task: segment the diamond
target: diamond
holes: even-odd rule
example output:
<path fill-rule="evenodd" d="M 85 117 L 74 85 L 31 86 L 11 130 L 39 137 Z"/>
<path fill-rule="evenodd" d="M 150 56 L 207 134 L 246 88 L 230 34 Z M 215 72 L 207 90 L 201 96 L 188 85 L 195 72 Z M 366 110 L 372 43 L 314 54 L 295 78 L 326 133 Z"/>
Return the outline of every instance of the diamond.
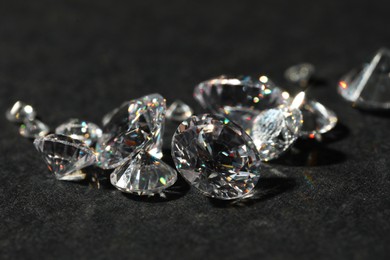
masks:
<path fill-rule="evenodd" d="M 50 171 L 54 173 L 57 179 L 62 180 L 79 180 L 84 178 L 85 176 L 80 170 L 95 163 L 96 158 L 94 152 L 82 142 L 63 135 L 50 134 L 46 136 L 35 139 L 34 144 L 35 148 L 40 152 Z"/>
<path fill-rule="evenodd" d="M 295 84 L 297 84 L 303 87 L 306 86 L 312 76 L 315 72 L 315 68 L 312 64 L 308 63 L 302 63 L 290 67 L 286 70 L 284 76 L 288 82 Z"/>
<path fill-rule="evenodd" d="M 34 109 L 31 105 L 25 104 L 25 103 L 21 101 L 17 101 L 6 113 L 6 117 L 9 121 L 14 122 L 22 123 L 23 121 L 35 119 L 36 115 L 36 113 Z"/>
<path fill-rule="evenodd" d="M 382 48 L 376 54 L 369 64 L 364 66 L 361 70 L 354 70 L 350 72 L 341 79 L 339 83 L 338 90 L 339 94 L 347 100 L 351 102 L 358 107 L 365 109 L 390 109 L 390 50 Z"/>
<path fill-rule="evenodd" d="M 278 158 L 282 154 L 297 140 L 302 122 L 302 116 L 299 109 L 282 105 L 277 108 L 272 108 L 264 111 L 256 117 L 253 124 L 252 137 L 255 144 L 260 154 L 261 160 L 266 161 Z"/>
<path fill-rule="evenodd" d="M 300 109 L 302 113 L 303 121 L 302 127 L 300 131 L 300 137 L 321 139 L 321 135 L 331 130 L 336 126 L 338 119 L 335 113 L 320 103 L 314 100 L 310 100 L 304 102 Z"/>
<path fill-rule="evenodd" d="M 74 139 L 82 141 L 89 146 L 94 145 L 102 135 L 102 130 L 95 124 L 87 121 L 83 121 L 78 119 L 71 119 L 56 128 L 55 133 L 58 134 L 68 136 Z"/>
<path fill-rule="evenodd" d="M 241 198 L 248 195 L 253 189 L 260 177 L 260 165 L 261 163 L 258 152 L 251 139 L 240 127 L 225 117 L 205 114 L 200 116 L 193 116 L 180 124 L 175 133 L 172 140 L 172 156 L 177 169 L 187 181 L 206 195 L 215 198 L 227 200 Z"/>
<path fill-rule="evenodd" d="M 152 195 L 160 193 L 167 188 L 173 185 L 177 179 L 177 174 L 174 169 L 159 159 L 141 151 L 140 153 L 134 155 L 118 168 L 110 175 L 111 183 L 118 189 L 123 192 L 130 193 L 134 193 L 140 195 Z"/>
<path fill-rule="evenodd" d="M 117 167 L 123 163 L 126 158 L 130 156 L 136 151 L 140 149 L 151 151 L 156 154 L 161 154 L 162 138 L 162 134 L 164 130 L 164 124 L 166 107 L 164 98 L 158 94 L 152 94 L 125 103 L 114 113 L 110 117 L 103 129 L 103 135 L 98 142 L 95 149 L 98 153 L 98 166 L 104 169 L 112 169 Z"/>
<path fill-rule="evenodd" d="M 184 102 L 180 100 L 176 100 L 170 105 L 166 112 L 166 118 L 171 120 L 178 121 L 183 121 L 192 116 L 193 112 L 192 108 L 188 105 L 184 103 Z"/>
<path fill-rule="evenodd" d="M 48 134 L 50 130 L 50 128 L 44 123 L 39 120 L 35 119 L 31 121 L 30 120 L 26 120 L 20 125 L 19 132 L 23 137 L 30 138 L 35 138 L 44 136 Z"/>

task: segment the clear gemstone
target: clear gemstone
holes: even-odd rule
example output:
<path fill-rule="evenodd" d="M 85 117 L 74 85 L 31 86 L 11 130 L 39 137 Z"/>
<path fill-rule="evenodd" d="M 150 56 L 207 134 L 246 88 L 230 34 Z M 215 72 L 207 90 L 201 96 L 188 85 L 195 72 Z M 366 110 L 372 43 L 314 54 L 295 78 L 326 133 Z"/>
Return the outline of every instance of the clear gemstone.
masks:
<path fill-rule="evenodd" d="M 240 127 L 226 118 L 221 116 L 204 114 L 200 116 L 193 116 L 185 121 L 179 126 L 174 135 L 172 141 L 172 156 L 178 170 L 187 181 L 206 195 L 212 197 L 226 200 L 240 198 L 249 194 L 257 183 L 260 176 L 260 160 L 258 152 L 251 139 Z"/>
<path fill-rule="evenodd" d="M 34 144 L 35 148 L 39 151 L 47 164 L 50 171 L 54 173 L 57 179 L 62 180 L 77 180 L 82 179 L 86 176 L 80 170 L 95 163 L 96 158 L 94 152 L 82 142 L 63 135 L 50 134 L 46 136 L 35 139 Z"/>
<path fill-rule="evenodd" d="M 167 119 L 173 120 L 176 121 L 183 121 L 192 116 L 193 112 L 192 108 L 191 107 L 180 100 L 177 100 L 171 104 L 167 110 L 166 115 Z"/>
<path fill-rule="evenodd" d="M 342 78 L 339 83 L 338 91 L 342 97 L 351 102 L 358 107 L 368 109 L 390 109 L 390 50 L 384 48 L 379 50 L 369 64 L 364 66 L 361 70 L 353 70 Z"/>
<path fill-rule="evenodd" d="M 136 151 L 140 149 L 151 151 L 155 154 L 161 154 L 162 138 L 162 134 L 164 130 L 164 124 L 166 107 L 164 98 L 158 94 L 152 94 L 125 103 L 113 114 L 111 115 L 110 119 L 105 125 L 103 129 L 103 135 L 98 142 L 95 149 L 98 153 L 98 166 L 104 169 L 110 169 L 115 168 L 122 164 L 126 158 L 130 156 Z"/>
<path fill-rule="evenodd" d="M 140 195 L 152 195 L 160 193 L 167 188 L 173 185 L 177 179 L 177 174 L 174 169 L 159 159 L 154 157 L 147 153 L 141 152 L 134 155 L 112 173 L 110 177 L 112 183 L 115 187 L 123 192 L 130 193 L 134 193 Z"/>
<path fill-rule="evenodd" d="M 284 75 L 287 81 L 294 84 L 297 84 L 301 86 L 306 86 L 312 76 L 315 72 L 315 68 L 312 64 L 308 63 L 302 63 L 290 67 L 286 70 Z"/>
<path fill-rule="evenodd" d="M 44 136 L 48 134 L 50 130 L 50 128 L 44 123 L 39 120 L 35 119 L 31 121 L 30 120 L 26 120 L 20 125 L 19 132 L 23 137 L 30 138 L 35 138 Z"/>
<path fill-rule="evenodd" d="M 296 108 L 291 108 L 287 106 L 282 106 L 266 110 L 259 114 L 255 119 L 253 125 L 252 138 L 260 154 L 261 160 L 266 161 L 278 158 L 282 154 L 297 140 L 302 122 L 302 116 L 300 110 Z"/>
<path fill-rule="evenodd" d="M 89 146 L 94 145 L 102 135 L 102 130 L 95 124 L 90 122 L 84 121 L 77 119 L 71 119 L 56 128 L 55 133 L 58 134 L 68 136 L 74 139 L 82 141 Z"/>
<path fill-rule="evenodd" d="M 321 134 L 323 134 L 333 129 L 337 123 L 338 120 L 336 114 L 318 102 L 313 100 L 309 100 L 304 103 L 300 108 L 302 113 L 303 121 L 302 127 L 300 131 L 300 136 L 306 138 L 316 139 L 320 139 Z"/>
<path fill-rule="evenodd" d="M 9 121 L 14 122 L 23 123 L 21 122 L 28 120 L 30 121 L 36 118 L 36 113 L 34 109 L 31 105 L 25 104 L 25 103 L 21 101 L 17 101 L 6 113 L 6 117 Z"/>

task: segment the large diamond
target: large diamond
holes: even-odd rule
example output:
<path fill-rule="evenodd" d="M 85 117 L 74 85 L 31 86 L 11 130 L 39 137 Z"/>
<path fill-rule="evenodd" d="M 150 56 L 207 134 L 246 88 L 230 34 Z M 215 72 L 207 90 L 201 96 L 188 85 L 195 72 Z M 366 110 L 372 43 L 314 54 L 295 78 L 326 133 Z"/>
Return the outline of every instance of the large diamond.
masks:
<path fill-rule="evenodd" d="M 151 151 L 155 154 L 161 154 L 162 142 L 162 135 L 164 128 L 165 111 L 166 111 L 165 99 L 160 94 L 152 94 L 125 103 L 114 113 L 111 114 L 103 129 L 103 135 L 96 146 L 96 150 L 98 153 L 98 166 L 104 169 L 110 169 L 115 168 L 122 164 L 126 158 L 130 156 L 136 151 L 140 149 Z"/>
<path fill-rule="evenodd" d="M 320 139 L 321 135 L 333 129 L 337 123 L 338 119 L 335 113 L 320 103 L 314 100 L 310 100 L 305 102 L 300 108 L 302 113 L 303 121 L 302 127 L 300 131 L 300 136 L 306 138 L 311 138 L 311 139 L 315 138 Z"/>
<path fill-rule="evenodd" d="M 194 90 L 194 97 L 205 109 L 214 114 L 223 114 L 231 120 L 242 127 L 248 134 L 251 134 L 254 119 L 261 111 L 287 103 L 288 93 L 278 87 L 265 76 L 261 76 L 259 80 L 255 80 L 250 77 L 240 77 L 236 78 L 224 76 L 213 79 L 200 83 Z"/>
<path fill-rule="evenodd" d="M 130 193 L 134 193 L 140 195 L 151 195 L 160 193 L 167 188 L 173 185 L 177 179 L 177 174 L 174 169 L 159 159 L 154 157 L 147 153 L 141 152 L 134 155 L 112 173 L 110 177 L 112 183 L 115 187 L 123 192 Z"/>
<path fill-rule="evenodd" d="M 102 130 L 95 124 L 90 122 L 84 121 L 77 119 L 71 119 L 56 128 L 55 133 L 57 134 L 69 136 L 74 139 L 82 141 L 89 146 L 94 145 L 102 135 Z"/>
<path fill-rule="evenodd" d="M 260 154 L 261 160 L 266 161 L 278 158 L 284 152 L 297 140 L 302 123 L 302 116 L 300 110 L 296 108 L 292 108 L 283 105 L 279 107 L 266 110 L 259 114 L 255 119 L 253 124 L 252 137 L 255 144 Z"/>
<path fill-rule="evenodd" d="M 47 136 L 35 139 L 34 144 L 35 148 L 39 151 L 47 164 L 50 171 L 54 173 L 57 179 L 64 180 L 77 180 L 82 179 L 86 176 L 82 174 L 79 170 L 95 163 L 96 159 L 95 155 L 91 149 L 82 142 L 66 136 L 52 134 Z"/>
<path fill-rule="evenodd" d="M 166 114 L 166 118 L 170 120 L 179 121 L 183 121 L 192 116 L 193 112 L 192 108 L 181 100 L 177 100 L 171 104 L 167 110 Z"/>
<path fill-rule="evenodd" d="M 260 174 L 260 158 L 251 138 L 237 125 L 225 117 L 205 114 L 198 117 L 194 116 L 182 123 L 175 132 L 172 142 L 172 156 L 178 170 L 187 181 L 206 195 L 212 197 L 226 200 L 240 198 L 250 193 L 258 181 Z"/>
<path fill-rule="evenodd" d="M 44 136 L 48 134 L 50 130 L 50 128 L 44 123 L 37 119 L 33 119 L 35 120 L 26 120 L 20 125 L 19 132 L 23 137 L 30 138 L 35 138 Z"/>
<path fill-rule="evenodd" d="M 384 48 L 379 50 L 369 64 L 364 66 L 361 70 L 354 70 L 347 74 L 340 80 L 338 90 L 342 97 L 359 107 L 367 109 L 390 109 L 390 50 Z"/>
<path fill-rule="evenodd" d="M 30 121 L 36 118 L 36 113 L 34 109 L 31 105 L 25 104 L 25 103 L 21 101 L 17 101 L 6 113 L 6 117 L 9 121 L 14 122 L 23 123 L 21 122 L 28 120 Z"/>

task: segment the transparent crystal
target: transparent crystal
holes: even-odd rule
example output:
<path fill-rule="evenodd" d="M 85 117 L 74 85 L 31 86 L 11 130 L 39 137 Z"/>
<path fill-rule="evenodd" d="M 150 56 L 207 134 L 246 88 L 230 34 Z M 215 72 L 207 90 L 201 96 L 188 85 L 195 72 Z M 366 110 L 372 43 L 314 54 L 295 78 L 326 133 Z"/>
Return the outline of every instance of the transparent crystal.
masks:
<path fill-rule="evenodd" d="M 187 181 L 206 195 L 215 198 L 227 200 L 239 198 L 246 196 L 251 192 L 258 181 L 260 176 L 260 165 L 261 163 L 258 152 L 251 139 L 240 127 L 225 117 L 205 114 L 200 116 L 193 116 L 180 124 L 175 133 L 172 140 L 172 156 L 177 169 Z"/>
<path fill-rule="evenodd" d="M 166 118 L 170 120 L 179 121 L 183 121 L 192 116 L 193 112 L 193 111 L 191 107 L 180 100 L 176 100 L 170 105 L 166 112 Z"/>
<path fill-rule="evenodd" d="M 278 158 L 282 154 L 297 140 L 302 123 L 302 116 L 300 110 L 296 108 L 293 108 L 283 105 L 279 107 L 266 110 L 259 114 L 255 119 L 253 124 L 252 137 L 255 144 L 260 154 L 261 160 L 266 161 Z"/>
<path fill-rule="evenodd" d="M 123 192 L 130 193 L 134 193 L 140 195 L 152 195 L 160 193 L 167 188 L 173 185 L 177 179 L 177 174 L 174 169 L 159 159 L 154 157 L 149 154 L 144 152 L 139 153 L 134 155 L 118 168 L 110 175 L 111 182 L 115 187 Z"/>
<path fill-rule="evenodd" d="M 89 146 L 95 145 L 98 139 L 102 137 L 102 130 L 95 124 L 87 121 L 83 121 L 78 119 L 71 119 L 56 128 L 55 133 L 58 134 L 68 136 L 74 139 L 82 141 Z"/>
<path fill-rule="evenodd" d="M 6 113 L 6 117 L 9 121 L 14 122 L 22 123 L 22 122 L 27 120 L 30 121 L 36 118 L 36 113 L 34 109 L 31 105 L 25 104 L 25 103 L 21 101 L 17 101 Z"/>
<path fill-rule="evenodd" d="M 98 153 L 98 166 L 104 169 L 110 169 L 115 168 L 122 164 L 126 158 L 130 156 L 135 152 L 141 149 L 148 151 L 152 150 L 153 154 L 161 154 L 162 138 L 162 134 L 164 130 L 164 124 L 166 107 L 164 98 L 158 94 L 152 94 L 125 103 L 113 114 L 111 115 L 110 119 L 105 125 L 103 129 L 103 136 L 99 140 L 96 146 L 96 150 Z"/>
<path fill-rule="evenodd" d="M 35 138 L 44 136 L 48 134 L 50 130 L 50 128 L 44 123 L 37 119 L 35 119 L 31 121 L 30 120 L 26 120 L 20 125 L 19 132 L 23 137 L 30 138 Z"/>
<path fill-rule="evenodd" d="M 312 76 L 315 72 L 315 68 L 312 64 L 308 63 L 302 63 L 290 67 L 286 70 L 284 75 L 287 81 L 294 84 L 297 84 L 301 86 L 306 86 Z"/>
<path fill-rule="evenodd" d="M 300 109 L 302 113 L 303 121 L 302 127 L 300 131 L 300 136 L 306 138 L 317 139 L 321 139 L 321 135 L 331 130 L 336 126 L 338 119 L 335 113 L 327 108 L 319 102 L 313 100 L 309 100 L 304 102 Z"/>
<path fill-rule="evenodd" d="M 46 136 L 35 139 L 34 144 L 35 148 L 40 152 L 50 171 L 54 173 L 57 179 L 62 180 L 79 180 L 84 178 L 86 176 L 80 170 L 95 163 L 96 157 L 93 151 L 86 145 L 82 142 L 63 135 L 51 134 Z"/>
<path fill-rule="evenodd" d="M 354 70 L 350 72 L 341 79 L 339 83 L 338 90 L 339 94 L 347 100 L 353 103 L 355 106 L 366 109 L 390 109 L 390 50 L 382 48 L 376 54 L 369 64 L 364 66 L 361 70 Z"/>

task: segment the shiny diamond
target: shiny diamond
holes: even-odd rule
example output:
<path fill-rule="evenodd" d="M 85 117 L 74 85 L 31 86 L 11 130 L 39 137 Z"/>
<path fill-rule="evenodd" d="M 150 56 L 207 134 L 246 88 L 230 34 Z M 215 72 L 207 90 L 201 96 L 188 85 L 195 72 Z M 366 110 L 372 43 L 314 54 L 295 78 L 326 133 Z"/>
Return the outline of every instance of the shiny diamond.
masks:
<path fill-rule="evenodd" d="M 284 75 L 287 81 L 291 82 L 289 83 L 297 84 L 301 86 L 306 86 L 315 71 L 315 67 L 312 64 L 308 63 L 302 63 L 290 67 L 286 70 Z"/>
<path fill-rule="evenodd" d="M 56 128 L 55 133 L 58 134 L 68 136 L 74 139 L 82 141 L 89 146 L 94 145 L 102 135 L 102 130 L 95 124 L 90 122 L 84 121 L 77 119 L 71 119 Z"/>
<path fill-rule="evenodd" d="M 54 173 L 57 179 L 62 180 L 77 180 L 82 179 L 86 176 L 80 170 L 95 163 L 96 157 L 92 150 L 82 142 L 66 136 L 52 134 L 47 136 L 35 139 L 34 144 L 35 148 L 39 151 L 47 164 L 50 171 Z"/>
<path fill-rule="evenodd" d="M 300 136 L 306 138 L 317 139 L 321 139 L 321 135 L 333 129 L 337 123 L 338 120 L 336 114 L 332 111 L 328 109 L 320 103 L 316 101 L 310 100 L 304 103 L 300 108 L 302 115 L 303 119 L 303 123 L 302 127 L 300 131 Z"/>
<path fill-rule="evenodd" d="M 31 120 L 35 119 L 36 115 L 36 113 L 34 109 L 31 105 L 25 104 L 25 103 L 21 101 L 17 101 L 6 113 L 6 117 L 9 121 L 21 123 L 26 120 Z"/>
<path fill-rule="evenodd" d="M 183 122 L 178 128 L 173 136 L 172 145 L 172 156 L 178 170 L 187 181 L 206 195 L 212 197 L 226 200 L 240 198 L 249 194 L 257 183 L 260 176 L 260 158 L 251 138 L 237 125 L 224 117 L 206 114 L 198 117 L 194 116 Z"/>
<path fill-rule="evenodd" d="M 50 130 L 50 128 L 44 123 L 39 120 L 35 119 L 31 121 L 30 120 L 26 120 L 20 125 L 19 132 L 23 137 L 30 138 L 35 138 L 44 136 L 48 134 Z"/>
<path fill-rule="evenodd" d="M 167 188 L 173 185 L 177 179 L 177 174 L 174 169 L 162 161 L 154 157 L 147 153 L 141 152 L 135 155 L 134 155 L 112 173 L 110 177 L 112 183 L 115 187 L 123 192 L 130 193 L 134 193 L 140 195 L 152 195 L 160 193 Z"/>
<path fill-rule="evenodd" d="M 192 116 L 193 112 L 192 108 L 180 100 L 176 100 L 176 101 L 172 103 L 169 107 L 166 112 L 166 118 L 171 120 L 178 121 L 183 121 Z"/>
<path fill-rule="evenodd" d="M 296 108 L 291 108 L 287 106 L 282 106 L 266 110 L 259 114 L 255 119 L 253 125 L 252 138 L 260 154 L 261 160 L 268 161 L 277 158 L 290 147 L 298 138 L 302 122 L 302 116 L 300 110 Z"/>
<path fill-rule="evenodd" d="M 342 97 L 351 102 L 358 107 L 366 109 L 390 109 L 390 50 L 382 48 L 376 54 L 369 64 L 364 66 L 361 70 L 353 70 L 342 78 L 339 83 L 338 91 Z"/>
<path fill-rule="evenodd" d="M 103 134 L 96 146 L 96 150 L 98 153 L 98 166 L 104 169 L 110 169 L 115 168 L 122 164 L 126 158 L 130 156 L 136 151 L 140 149 L 151 151 L 155 154 L 161 154 L 162 138 L 162 134 L 164 130 L 164 124 L 166 107 L 164 98 L 158 94 L 152 94 L 125 103 L 114 113 L 110 116 L 110 120 L 106 123 L 103 129 Z"/>

